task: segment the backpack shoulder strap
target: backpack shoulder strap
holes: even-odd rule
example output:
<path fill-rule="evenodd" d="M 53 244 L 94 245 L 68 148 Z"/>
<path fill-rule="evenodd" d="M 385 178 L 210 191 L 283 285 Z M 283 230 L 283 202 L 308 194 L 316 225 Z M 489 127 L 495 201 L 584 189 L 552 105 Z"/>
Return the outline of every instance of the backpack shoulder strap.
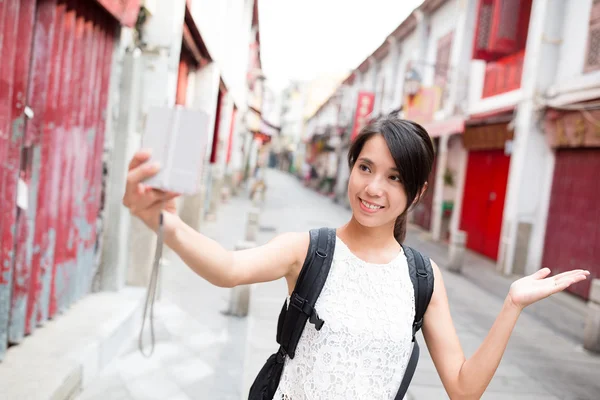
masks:
<path fill-rule="evenodd" d="M 306 258 L 291 296 L 289 306 L 284 316 L 280 344 L 288 355 L 293 359 L 296 347 L 307 320 L 314 324 L 316 329 L 320 330 L 324 323 L 315 309 L 315 304 L 321 292 L 326 280 L 332 263 L 336 240 L 336 233 L 334 229 L 322 228 L 318 230 L 310 230 L 310 243 Z"/>
<path fill-rule="evenodd" d="M 406 256 L 409 268 L 410 277 L 413 284 L 415 303 L 415 318 L 413 322 L 413 342 L 414 340 L 414 335 L 422 328 L 423 318 L 432 296 L 434 287 L 434 276 L 431 261 L 428 257 L 424 257 L 419 251 L 407 246 L 403 246 Z"/>
<path fill-rule="evenodd" d="M 415 317 L 413 323 L 412 336 L 412 340 L 414 344 L 410 359 L 403 377 L 399 391 L 394 400 L 402 400 L 406 393 L 415 371 L 420 353 L 419 345 L 415 337 L 416 333 L 421 329 L 423 322 L 423 317 L 433 294 L 434 286 L 434 276 L 431 261 L 428 257 L 424 257 L 420 252 L 407 246 L 402 246 L 406 256 L 411 280 L 413 284 L 415 303 Z"/>

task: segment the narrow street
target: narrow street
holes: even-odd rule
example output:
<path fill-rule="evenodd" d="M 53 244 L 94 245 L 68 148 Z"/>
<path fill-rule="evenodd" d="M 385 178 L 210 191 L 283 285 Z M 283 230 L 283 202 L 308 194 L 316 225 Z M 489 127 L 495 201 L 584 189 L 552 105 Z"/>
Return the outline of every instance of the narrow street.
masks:
<path fill-rule="evenodd" d="M 156 309 L 157 344 L 154 355 L 148 360 L 139 353 L 136 337 L 115 362 L 79 396 L 79 400 L 214 399 L 244 399 L 252 380 L 268 356 L 276 349 L 275 332 L 277 316 L 286 293 L 283 280 L 254 286 L 251 292 L 250 315 L 244 319 L 222 316 L 221 311 L 227 308 L 229 290 L 214 287 L 196 276 L 177 258 L 171 257 L 162 270 L 163 282 L 161 297 Z M 549 327 L 530 312 L 522 315 L 497 373 L 483 399 L 595 399 L 600 391 L 600 358 L 584 351 L 579 343 Z M 321 226 L 340 227 L 350 216 L 350 212 L 326 198 L 306 188 L 294 177 L 272 170 L 267 173 L 268 190 L 265 202 L 261 207 L 259 243 L 264 243 L 278 233 L 289 231 L 302 231 Z M 502 304 L 502 297 L 479 286 L 469 278 L 445 271 L 444 278 L 448 291 L 453 318 L 467 358 L 473 353 L 484 338 Z M 205 224 L 201 231 L 231 249 L 244 237 L 246 213 L 252 205 L 244 192 L 220 207 L 216 221 Z M 424 345 L 421 357 L 409 394 L 411 399 L 442 399 L 447 397 Z M 427 242 L 421 232 L 411 228 L 408 244 L 430 254 L 443 269 L 446 256 L 441 246 Z M 470 265 L 468 271 L 471 276 L 477 265 Z M 568 318 L 556 312 L 555 319 Z M 469 257 L 470 263 L 479 258 Z"/>
<path fill-rule="evenodd" d="M 249 388 L 268 357 L 277 350 L 276 325 L 287 291 L 285 279 L 233 289 L 214 287 L 192 271 L 171 249 L 164 249 L 152 326 L 140 332 L 145 294 L 152 275 L 156 236 L 139 218 L 158 198 L 152 189 L 187 194 L 177 204 L 180 219 L 230 250 L 259 246 L 285 232 L 344 226 L 352 215 L 345 202 L 349 150 L 361 152 L 368 134 L 380 134 L 386 141 L 371 142 L 373 165 L 390 149 L 402 182 L 429 188 L 410 215 L 406 243 L 437 262 L 443 273 L 454 323 L 466 357 L 471 357 L 486 338 L 509 292 L 517 305 L 532 302 L 522 313 L 484 399 L 600 400 L 600 180 L 600 1 L 502 0 L 395 0 L 306 2 L 263 0 L 225 1 L 173 0 L 0 0 L 0 171 L 0 400 L 136 400 L 247 399 Z M 448 398 L 420 333 L 421 357 L 406 399 L 420 400 Z M 451 268 L 449 245 L 458 246 L 462 268 Z M 264 179 L 267 189 L 260 202 L 249 195 Z M 486 348 L 506 346 L 506 337 L 491 337 Z M 305 398 L 330 400 L 304 385 Z M 377 335 L 382 321 L 360 323 Z M 361 385 L 375 399 L 378 382 Z M 398 309 L 384 300 L 370 309 Z M 319 362 L 330 359 L 317 351 L 309 355 Z M 342 399 L 358 397 L 338 386 Z M 339 382 L 358 382 L 355 373 Z M 511 287 L 513 281 L 544 271 Z M 374 178 L 365 176 L 366 190 Z"/>

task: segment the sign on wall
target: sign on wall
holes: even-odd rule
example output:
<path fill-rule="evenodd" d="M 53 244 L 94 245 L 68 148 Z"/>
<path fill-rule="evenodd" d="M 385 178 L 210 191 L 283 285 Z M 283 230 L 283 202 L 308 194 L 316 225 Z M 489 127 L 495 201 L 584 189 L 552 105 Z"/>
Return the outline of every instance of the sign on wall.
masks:
<path fill-rule="evenodd" d="M 439 108 L 441 100 L 441 89 L 438 87 L 422 87 L 416 95 L 412 96 L 409 95 L 405 96 L 404 107 L 404 118 L 422 124 L 432 121 L 435 113 Z"/>
<path fill-rule="evenodd" d="M 470 126 L 466 127 L 463 136 L 463 144 L 466 150 L 484 150 L 505 149 L 505 151 L 510 151 L 510 143 L 513 139 L 513 131 L 508 129 L 508 125 L 505 123 L 499 123 L 495 124 L 488 124 L 476 126 Z M 507 140 L 509 143 L 507 146 Z"/>
<path fill-rule="evenodd" d="M 555 148 L 560 147 L 600 147 L 600 110 L 589 111 L 561 112 L 551 110 L 546 113 L 545 128 L 546 136 L 550 146 Z"/>

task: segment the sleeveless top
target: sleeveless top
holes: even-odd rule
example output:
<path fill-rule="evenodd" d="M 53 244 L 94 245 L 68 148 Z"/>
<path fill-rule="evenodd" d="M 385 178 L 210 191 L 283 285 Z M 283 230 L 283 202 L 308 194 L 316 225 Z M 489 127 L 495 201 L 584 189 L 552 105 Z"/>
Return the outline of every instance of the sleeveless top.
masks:
<path fill-rule="evenodd" d="M 320 317 L 326 322 L 318 332 L 313 324 L 307 323 L 299 340 L 294 359 L 286 358 L 282 375 L 274 400 L 394 399 L 398 391 L 412 351 L 412 325 L 415 313 L 415 303 L 413 286 L 409 274 L 407 260 L 402 251 L 388 264 L 367 263 L 359 258 L 337 237 L 332 265 L 327 279 L 315 307 Z"/>

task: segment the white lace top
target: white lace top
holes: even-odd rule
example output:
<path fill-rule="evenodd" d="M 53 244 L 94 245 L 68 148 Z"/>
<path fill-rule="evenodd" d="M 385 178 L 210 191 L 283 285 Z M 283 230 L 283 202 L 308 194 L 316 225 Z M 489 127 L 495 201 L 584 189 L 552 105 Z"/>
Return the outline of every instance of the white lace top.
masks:
<path fill-rule="evenodd" d="M 377 399 L 393 400 L 397 393 L 412 350 L 411 334 L 415 310 L 414 292 L 405 255 L 402 251 L 388 264 L 367 263 L 355 256 L 341 240 L 337 238 L 332 266 L 324 287 L 316 303 L 316 310 L 325 323 L 319 332 L 311 323 L 307 323 L 298 344 L 294 359 L 286 358 L 282 375 L 274 400 L 322 400 Z"/>

